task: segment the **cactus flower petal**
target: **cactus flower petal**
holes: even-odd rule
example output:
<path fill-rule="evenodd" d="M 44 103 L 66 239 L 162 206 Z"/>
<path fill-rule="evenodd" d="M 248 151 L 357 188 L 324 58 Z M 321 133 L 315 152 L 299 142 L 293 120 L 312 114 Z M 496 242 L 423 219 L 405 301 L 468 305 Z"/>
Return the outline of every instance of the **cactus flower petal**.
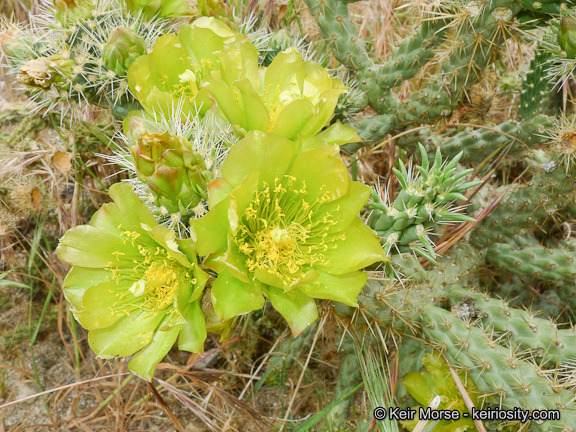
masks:
<path fill-rule="evenodd" d="M 301 288 L 304 293 L 312 298 L 323 299 L 327 299 L 340 302 L 348 305 L 354 307 L 358 305 L 356 298 L 359 295 L 367 280 L 367 273 L 358 271 L 347 273 L 343 275 L 336 275 L 318 271 L 318 278 L 311 284 Z"/>
<path fill-rule="evenodd" d="M 287 292 L 275 287 L 269 286 L 265 290 L 274 308 L 285 318 L 289 325 L 294 336 L 299 335 L 302 331 L 316 320 L 318 316 L 317 306 L 315 300 L 298 290 L 294 290 Z"/>
<path fill-rule="evenodd" d="M 385 260 L 383 250 L 374 234 L 372 230 L 365 225 L 359 218 L 355 218 L 348 228 L 345 229 L 334 243 L 334 247 L 326 251 L 324 255 L 325 259 L 324 270 L 335 275 L 342 275 L 346 273 L 359 270 L 375 262 Z"/>
<path fill-rule="evenodd" d="M 251 311 L 260 309 L 264 304 L 264 298 L 262 294 L 260 284 L 256 283 L 246 283 L 232 276 L 228 271 L 224 270 L 219 274 L 212 287 L 211 293 L 214 310 L 218 318 L 222 321 L 226 321 L 234 317 Z"/>

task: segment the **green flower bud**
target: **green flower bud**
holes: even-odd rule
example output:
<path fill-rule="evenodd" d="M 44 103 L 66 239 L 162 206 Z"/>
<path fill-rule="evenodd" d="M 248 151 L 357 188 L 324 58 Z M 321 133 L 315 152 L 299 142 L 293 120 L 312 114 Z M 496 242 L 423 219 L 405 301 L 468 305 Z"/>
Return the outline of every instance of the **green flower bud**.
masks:
<path fill-rule="evenodd" d="M 53 84 L 57 85 L 63 83 L 67 83 L 71 78 L 72 69 L 75 64 L 74 60 L 68 59 L 64 59 L 59 56 L 53 56 L 49 57 L 41 57 L 30 60 L 22 66 L 16 78 L 18 82 L 24 85 L 44 90 L 49 89 Z"/>
<path fill-rule="evenodd" d="M 128 69 L 137 57 L 146 54 L 147 49 L 145 40 L 139 35 L 132 30 L 125 27 L 119 27 L 110 33 L 109 37 L 102 51 L 102 55 L 105 67 L 113 71 L 120 76 L 126 75 Z"/>
<path fill-rule="evenodd" d="M 561 21 L 559 30 L 557 38 L 559 44 L 562 50 L 566 52 L 567 58 L 572 59 L 576 58 L 576 19 L 569 17 L 564 17 Z"/>
<path fill-rule="evenodd" d="M 165 207 L 170 213 L 180 212 L 186 216 L 187 209 L 196 206 L 202 198 L 206 198 L 207 182 L 211 180 L 211 173 L 207 171 L 205 162 L 199 153 L 193 150 L 189 142 L 184 138 L 166 133 L 162 134 L 145 132 L 138 137 L 138 144 L 133 145 L 130 150 L 139 179 L 148 184 L 156 200 L 156 205 Z"/>
<path fill-rule="evenodd" d="M 156 17 L 173 18 L 185 16 L 191 14 L 192 11 L 186 0 L 125 0 L 128 9 L 134 12 L 143 12 L 145 16 L 149 19 Z"/>

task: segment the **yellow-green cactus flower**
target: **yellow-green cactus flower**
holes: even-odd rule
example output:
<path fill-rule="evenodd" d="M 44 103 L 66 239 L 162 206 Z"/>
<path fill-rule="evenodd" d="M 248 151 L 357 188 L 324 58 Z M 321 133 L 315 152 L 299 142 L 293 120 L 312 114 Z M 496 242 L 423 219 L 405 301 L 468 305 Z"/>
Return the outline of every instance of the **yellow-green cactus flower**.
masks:
<path fill-rule="evenodd" d="M 105 205 L 93 215 L 89 225 L 78 226 L 68 231 L 61 239 L 57 251 L 61 260 L 73 265 L 63 284 L 65 295 L 77 320 L 89 331 L 88 338 L 91 347 L 100 358 L 125 357 L 135 354 L 127 365 L 131 371 L 147 380 L 151 380 L 155 367 L 171 348 L 177 339 L 179 349 L 194 352 L 202 352 L 206 333 L 205 320 L 200 306 L 202 291 L 209 277 L 197 265 L 195 248 L 193 240 L 177 240 L 173 231 L 159 225 L 145 205 L 134 193 L 130 184 L 113 184 L 109 192 L 114 202 Z"/>
<path fill-rule="evenodd" d="M 276 310 L 285 317 L 294 334 L 298 334 L 318 317 L 315 299 L 330 299 L 356 307 L 358 296 L 368 277 L 361 269 L 386 258 L 377 237 L 357 216 L 370 195 L 370 187 L 349 179 L 347 167 L 341 159 L 337 145 L 329 145 L 319 138 L 309 138 L 295 142 L 274 134 L 253 131 L 233 146 L 221 170 L 223 177 L 209 183 L 210 213 L 191 222 L 192 237 L 196 237 L 199 255 L 207 256 L 206 264 L 219 274 L 210 291 L 215 312 L 222 321 L 262 307 L 266 296 Z"/>
<path fill-rule="evenodd" d="M 181 26 L 177 35 L 171 34 L 164 35 L 157 40 L 151 54 L 137 58 L 128 70 L 128 80 L 130 89 L 147 112 L 163 113 L 168 117 L 180 103 L 184 104 L 182 110 L 184 114 L 199 111 L 201 115 L 208 110 L 212 103 L 210 96 L 202 87 L 209 80 L 219 80 L 223 75 L 233 80 L 249 76 L 256 76 L 258 67 L 258 51 L 244 35 L 233 31 L 221 21 L 212 17 L 203 17 L 196 20 L 190 25 Z M 216 83 L 214 92 L 219 94 L 217 88 L 222 88 L 222 92 L 227 91 Z M 222 53 L 226 53 L 225 60 L 221 59 Z"/>
<path fill-rule="evenodd" d="M 427 407 L 435 397 L 440 396 L 441 400 L 439 410 L 447 409 L 456 410 L 463 414 L 468 411 L 466 404 L 457 385 L 452 376 L 449 365 L 439 352 L 434 351 L 423 355 L 421 360 L 425 371 L 414 371 L 407 374 L 402 379 L 402 383 L 414 399 L 423 407 Z M 461 418 L 457 420 L 439 420 L 438 427 L 445 432 L 457 432 L 475 429 L 473 420 L 469 418 Z M 479 391 L 471 380 L 466 380 L 461 375 L 461 380 L 466 383 L 466 392 L 476 407 Z M 414 420 L 400 422 L 404 427 L 410 431 L 414 430 L 420 419 L 418 414 Z M 413 408 L 417 413 L 420 411 Z"/>
<path fill-rule="evenodd" d="M 252 130 L 272 132 L 292 140 L 299 136 L 308 137 L 316 135 L 328 122 L 333 115 L 339 96 L 348 90 L 338 78 L 332 78 L 327 69 L 312 61 L 304 61 L 301 53 L 294 48 L 289 48 L 276 56 L 267 68 L 260 68 L 257 81 L 251 81 L 247 78 L 239 79 L 228 75 L 221 77 L 229 89 L 225 92 L 221 90 L 222 84 L 216 82 L 207 86 L 223 114 L 237 129 L 240 135 Z"/>

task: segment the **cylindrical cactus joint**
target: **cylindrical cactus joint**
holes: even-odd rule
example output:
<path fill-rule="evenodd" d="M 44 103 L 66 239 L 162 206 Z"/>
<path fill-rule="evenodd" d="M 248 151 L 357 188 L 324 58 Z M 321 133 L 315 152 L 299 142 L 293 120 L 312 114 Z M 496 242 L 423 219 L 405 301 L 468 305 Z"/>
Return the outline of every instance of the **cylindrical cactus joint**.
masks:
<path fill-rule="evenodd" d="M 561 20 L 560 27 L 558 33 L 557 39 L 561 49 L 566 53 L 566 57 L 570 59 L 576 58 L 576 19 L 571 17 L 565 17 Z"/>
<path fill-rule="evenodd" d="M 189 142 L 184 138 L 166 133 L 162 134 L 145 132 L 139 135 L 138 143 L 132 146 L 130 150 L 135 166 L 138 178 L 149 186 L 155 198 L 157 205 L 164 207 L 171 213 L 179 212 L 183 215 L 187 214 L 189 209 L 195 207 L 200 201 L 207 196 L 207 184 L 211 179 L 211 173 L 207 171 L 205 162 L 199 153 L 193 150 Z"/>
<path fill-rule="evenodd" d="M 111 32 L 102 52 L 104 64 L 107 68 L 113 71 L 120 76 L 126 75 L 128 69 L 136 58 L 147 53 L 147 49 L 145 40 L 131 29 L 121 26 Z"/>

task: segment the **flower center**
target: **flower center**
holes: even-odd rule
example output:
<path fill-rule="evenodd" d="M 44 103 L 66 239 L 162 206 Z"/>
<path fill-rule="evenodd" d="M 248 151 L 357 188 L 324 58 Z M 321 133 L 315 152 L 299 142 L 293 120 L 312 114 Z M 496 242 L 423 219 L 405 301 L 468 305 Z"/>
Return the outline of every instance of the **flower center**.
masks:
<path fill-rule="evenodd" d="M 204 77 L 208 75 L 213 71 L 215 66 L 211 60 L 207 59 L 201 59 L 200 64 L 194 63 L 191 65 L 191 69 L 187 69 L 181 74 L 178 75 L 179 83 L 175 84 L 169 92 L 177 99 L 183 96 L 192 99 L 198 92 L 204 82 Z M 168 83 L 168 76 L 166 75 L 161 78 L 161 83 L 165 85 Z"/>
<path fill-rule="evenodd" d="M 293 244 L 289 231 L 285 229 L 275 228 L 270 232 L 270 237 L 274 242 L 274 243 L 280 247 L 289 242 Z"/>
<path fill-rule="evenodd" d="M 159 312 L 170 313 L 176 309 L 175 298 L 180 289 L 190 283 L 195 284 L 196 280 L 192 279 L 188 269 L 177 262 L 164 248 L 160 247 L 150 239 L 142 236 L 138 232 L 124 231 L 120 234 L 126 245 L 129 241 L 133 247 L 131 253 L 115 252 L 116 262 L 110 262 L 105 269 L 112 273 L 112 277 L 107 277 L 107 281 L 126 282 L 133 282 L 128 290 L 116 292 L 117 301 L 109 307 L 112 313 L 122 313 L 128 316 L 132 313 L 145 310 L 155 315 Z"/>
<path fill-rule="evenodd" d="M 321 205 L 328 201 L 328 193 L 311 201 L 306 199 L 307 192 L 305 183 L 295 188 L 295 177 L 287 176 L 282 183 L 276 178 L 274 188 L 264 183 L 260 191 L 256 193 L 251 203 L 241 216 L 234 240 L 242 253 L 247 256 L 246 264 L 251 272 L 257 269 L 265 270 L 274 275 L 288 285 L 304 277 L 307 271 L 314 265 L 328 265 L 323 253 L 337 244 L 332 244 L 339 236 L 330 236 L 328 232 L 331 226 L 335 224 L 331 213 L 319 211 Z"/>

